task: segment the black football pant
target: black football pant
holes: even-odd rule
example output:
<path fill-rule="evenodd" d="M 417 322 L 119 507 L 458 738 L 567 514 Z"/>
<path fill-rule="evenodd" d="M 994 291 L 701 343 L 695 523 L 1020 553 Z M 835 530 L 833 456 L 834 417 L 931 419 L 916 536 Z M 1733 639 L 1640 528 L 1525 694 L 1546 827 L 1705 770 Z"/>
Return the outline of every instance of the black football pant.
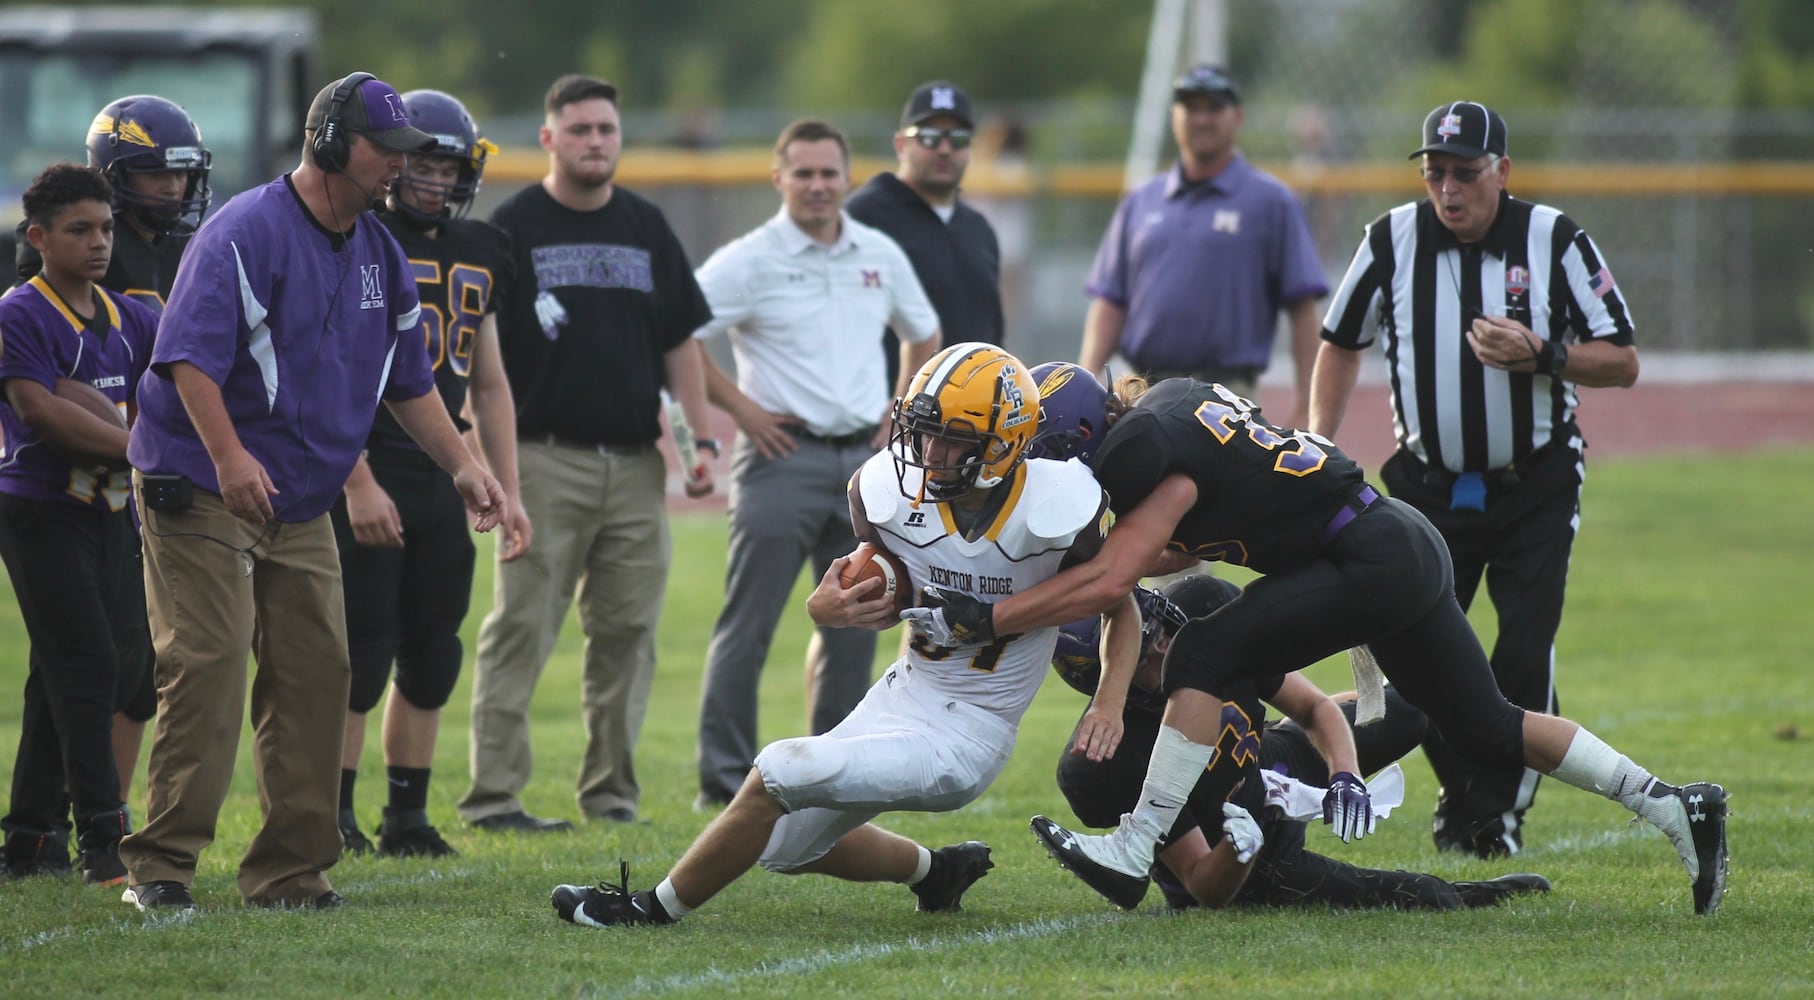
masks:
<path fill-rule="evenodd" d="M 1579 506 L 1581 480 L 1574 451 L 1557 448 L 1525 471 L 1516 485 L 1489 490 L 1486 512 L 1449 510 L 1447 498 L 1428 488 L 1409 461 L 1396 456 L 1381 472 L 1393 495 L 1420 509 L 1443 536 L 1452 554 L 1457 601 L 1464 610 L 1470 606 L 1484 577 L 1499 625 L 1490 661 L 1497 685 L 1509 702 L 1530 710 L 1554 714 L 1560 709 L 1554 683 L 1554 642 L 1563 614 L 1566 580 Z M 1424 748 L 1442 787 L 1436 817 L 1438 843 L 1484 855 L 1520 850 L 1524 814 L 1533 802 L 1540 774 L 1525 767 L 1485 767 L 1468 760 L 1434 730 Z"/>
<path fill-rule="evenodd" d="M 30 642 L 29 670 L 24 689 L 21 737 L 13 772 L 10 809 L 0 825 L 7 833 L 66 831 L 72 804 L 78 821 L 121 808 L 122 796 L 112 751 L 112 716 L 139 683 L 137 660 L 122 659 L 121 651 L 133 648 L 146 628 L 142 578 L 136 580 L 138 543 L 126 513 L 0 495 L 0 558 L 4 558 Z"/>
<path fill-rule="evenodd" d="M 423 452 L 392 447 L 371 447 L 367 456 L 374 476 L 396 505 L 403 526 L 404 548 L 362 546 L 354 540 L 343 497 L 331 512 L 343 575 L 351 672 L 349 709 L 360 714 L 372 711 L 382 696 L 395 662 L 397 689 L 410 705 L 426 710 L 443 708 L 456 683 L 464 653 L 459 631 L 469 608 L 475 559 L 464 503 L 450 477 Z"/>

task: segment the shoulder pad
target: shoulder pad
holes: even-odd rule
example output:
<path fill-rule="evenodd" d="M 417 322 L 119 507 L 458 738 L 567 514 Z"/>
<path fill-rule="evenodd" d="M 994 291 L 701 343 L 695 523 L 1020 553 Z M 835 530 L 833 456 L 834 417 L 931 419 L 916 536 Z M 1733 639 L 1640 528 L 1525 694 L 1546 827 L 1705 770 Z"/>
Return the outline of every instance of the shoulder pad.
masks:
<path fill-rule="evenodd" d="M 872 524 L 885 524 L 891 522 L 900 504 L 905 501 L 895 474 L 892 452 L 885 449 L 864 462 L 857 474 L 857 484 L 865 515 Z"/>
<path fill-rule="evenodd" d="M 1025 464 L 1025 473 L 1029 478 L 1023 493 L 1023 504 L 1029 504 L 1026 511 L 1026 524 L 1029 532 L 1036 537 L 1051 541 L 1068 541 L 1084 528 L 1094 523 L 1103 502 L 1103 491 L 1088 468 L 1075 458 L 1061 462 L 1044 459 L 1030 459 Z"/>

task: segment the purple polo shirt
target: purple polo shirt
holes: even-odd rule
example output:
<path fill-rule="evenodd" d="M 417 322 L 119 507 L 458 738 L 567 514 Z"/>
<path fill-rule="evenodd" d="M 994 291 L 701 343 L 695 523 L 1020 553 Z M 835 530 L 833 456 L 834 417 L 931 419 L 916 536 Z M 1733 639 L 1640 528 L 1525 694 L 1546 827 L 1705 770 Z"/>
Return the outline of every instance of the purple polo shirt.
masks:
<path fill-rule="evenodd" d="M 214 463 L 195 431 L 168 371 L 170 363 L 189 362 L 221 386 L 224 404 L 243 445 L 264 466 L 280 493 L 271 498 L 279 522 L 306 522 L 330 510 L 367 439 L 381 400 L 406 400 L 435 391 L 419 320 L 420 311 L 415 281 L 401 247 L 372 213 L 361 213 L 345 242 L 313 221 L 285 176 L 236 196 L 206 222 L 186 251 L 159 328 L 151 366 L 139 386 L 140 415 L 131 435 L 129 458 L 144 473 L 185 473 L 200 487 L 219 493 Z"/>
<path fill-rule="evenodd" d="M 1127 314 L 1119 351 L 1141 369 L 1195 369 L 1211 367 L 1267 367 L 1279 311 L 1302 299 L 1324 296 L 1329 290 L 1301 205 L 1289 188 L 1237 155 L 1215 179 L 1188 186 L 1177 166 L 1125 196 L 1102 239 L 1085 291 L 1124 309 Z"/>
<path fill-rule="evenodd" d="M 66 377 L 91 384 L 123 410 L 149 361 L 158 321 L 151 309 L 120 294 L 100 289 L 101 301 L 92 324 L 71 311 L 40 274 L 0 298 L 0 492 L 25 499 L 95 507 L 106 512 L 123 510 L 130 491 L 130 471 L 73 466 L 25 423 L 4 396 L 4 383 L 17 378 L 31 381 L 54 393 L 57 378 Z"/>

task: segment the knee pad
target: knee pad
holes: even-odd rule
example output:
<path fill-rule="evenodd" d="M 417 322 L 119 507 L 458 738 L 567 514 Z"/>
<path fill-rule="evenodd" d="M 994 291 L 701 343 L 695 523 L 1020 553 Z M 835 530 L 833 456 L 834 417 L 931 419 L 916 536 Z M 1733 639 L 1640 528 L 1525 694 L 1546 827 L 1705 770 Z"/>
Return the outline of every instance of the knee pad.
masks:
<path fill-rule="evenodd" d="M 157 701 L 157 690 L 155 674 L 155 661 L 144 663 L 138 675 L 138 682 L 117 709 L 130 720 L 141 724 L 149 722 L 156 715 Z"/>
<path fill-rule="evenodd" d="M 1164 661 L 1161 688 L 1167 696 L 1181 688 L 1204 691 L 1224 700 L 1230 700 L 1232 684 L 1242 675 L 1238 663 L 1210 634 L 1213 627 L 1207 619 L 1192 619 L 1179 630 Z"/>
<path fill-rule="evenodd" d="M 407 648 L 399 651 L 395 677 L 397 689 L 410 705 L 426 711 L 438 710 L 447 703 L 456 685 L 463 656 L 463 646 L 458 634 L 444 633 L 435 636 L 413 649 Z"/>
<path fill-rule="evenodd" d="M 1469 720 L 1469 724 L 1441 730 L 1441 734 L 1451 747 L 1472 763 L 1487 767 L 1514 768 L 1524 766 L 1524 749 L 1522 728 L 1524 712 L 1507 704 L 1506 711 L 1494 713 L 1493 718 Z"/>
<path fill-rule="evenodd" d="M 360 714 L 369 713 L 378 703 L 389 680 L 391 663 L 388 654 L 379 654 L 371 650 L 354 648 L 351 657 L 351 678 L 349 690 L 349 711 Z"/>
<path fill-rule="evenodd" d="M 813 803 L 812 795 L 841 774 L 847 762 L 845 748 L 840 741 L 818 737 L 804 737 L 784 740 L 769 744 L 759 752 L 754 762 L 763 779 L 766 788 L 788 813 Z"/>

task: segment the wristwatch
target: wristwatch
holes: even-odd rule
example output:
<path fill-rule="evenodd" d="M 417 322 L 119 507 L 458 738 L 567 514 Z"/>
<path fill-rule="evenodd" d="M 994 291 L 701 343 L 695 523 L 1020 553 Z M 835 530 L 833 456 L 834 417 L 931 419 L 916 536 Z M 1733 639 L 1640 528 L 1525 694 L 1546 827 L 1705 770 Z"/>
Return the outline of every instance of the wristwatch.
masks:
<path fill-rule="evenodd" d="M 696 449 L 705 450 L 710 450 L 715 458 L 722 458 L 721 452 L 720 443 L 716 438 L 695 438 L 695 445 Z"/>
<path fill-rule="evenodd" d="M 1565 344 L 1557 340 L 1548 340 L 1539 353 L 1537 368 L 1537 372 L 1553 377 L 1561 376 L 1567 361 L 1568 350 Z"/>

